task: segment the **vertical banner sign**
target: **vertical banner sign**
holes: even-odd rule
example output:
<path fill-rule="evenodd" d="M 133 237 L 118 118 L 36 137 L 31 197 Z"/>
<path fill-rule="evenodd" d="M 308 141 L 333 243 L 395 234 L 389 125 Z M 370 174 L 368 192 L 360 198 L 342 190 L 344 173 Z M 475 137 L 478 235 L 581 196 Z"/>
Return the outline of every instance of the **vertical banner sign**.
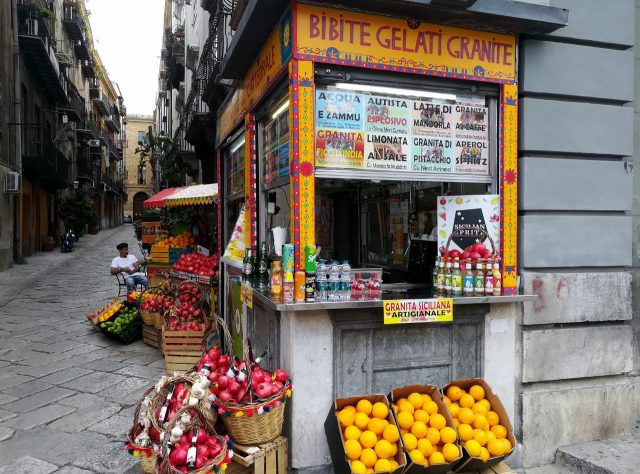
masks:
<path fill-rule="evenodd" d="M 257 210 L 256 206 L 257 198 L 257 189 L 256 185 L 257 181 L 257 157 L 255 141 L 255 116 L 251 113 L 245 116 L 245 134 L 244 156 L 245 196 L 247 215 L 247 219 L 246 224 L 249 230 L 245 235 L 245 248 L 257 247 Z"/>
<path fill-rule="evenodd" d="M 430 322 L 449 322 L 453 321 L 453 299 L 449 298 L 441 299 L 403 300 L 387 300 L 383 301 L 383 317 L 385 325 L 390 324 L 425 323 Z"/>
<path fill-rule="evenodd" d="M 501 127 L 500 133 L 501 137 L 500 144 L 500 192 L 502 196 L 501 209 L 502 223 L 501 221 L 503 281 L 503 295 L 517 295 L 517 246 L 518 236 L 517 231 L 518 209 L 518 155 L 517 151 L 518 121 L 518 93 L 516 85 L 503 85 L 501 89 L 500 105 Z"/>

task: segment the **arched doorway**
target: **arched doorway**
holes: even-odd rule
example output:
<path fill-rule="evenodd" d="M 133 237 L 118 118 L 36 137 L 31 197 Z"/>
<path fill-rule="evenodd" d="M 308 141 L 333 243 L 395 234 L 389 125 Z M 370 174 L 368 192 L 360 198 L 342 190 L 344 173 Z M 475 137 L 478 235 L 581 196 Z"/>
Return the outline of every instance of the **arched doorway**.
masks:
<path fill-rule="evenodd" d="M 139 192 L 134 195 L 133 200 L 133 220 L 139 220 L 142 216 L 144 210 L 143 205 L 144 201 L 149 198 L 148 194 L 144 192 Z"/>

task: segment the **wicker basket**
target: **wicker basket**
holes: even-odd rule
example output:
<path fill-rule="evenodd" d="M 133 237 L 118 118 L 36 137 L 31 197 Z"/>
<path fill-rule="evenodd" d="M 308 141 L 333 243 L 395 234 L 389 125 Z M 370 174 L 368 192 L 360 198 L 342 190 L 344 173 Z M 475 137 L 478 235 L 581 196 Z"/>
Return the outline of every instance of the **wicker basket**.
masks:
<path fill-rule="evenodd" d="M 156 417 L 156 413 L 163 405 L 169 392 L 169 385 L 174 384 L 185 383 L 191 386 L 198 378 L 198 374 L 186 374 L 182 375 L 178 375 L 166 378 L 163 383 L 162 387 L 158 391 L 152 400 L 149 407 L 149 417 L 151 421 L 151 425 L 160 432 L 164 431 L 168 422 L 165 422 L 162 427 Z M 206 390 L 205 394 L 200 400 L 196 407 L 199 408 L 203 415 L 213 427 L 217 419 L 217 412 L 210 409 L 210 402 L 208 396 L 210 391 Z"/>
<path fill-rule="evenodd" d="M 151 312 L 150 313 L 152 320 L 152 325 L 153 325 L 155 329 L 161 330 L 163 327 L 164 323 L 164 319 L 161 312 Z"/>
<path fill-rule="evenodd" d="M 217 435 L 213 425 L 202 410 L 192 407 L 183 409 L 177 413 L 173 420 L 166 424 L 166 432 L 170 433 L 173 428 L 177 426 L 183 413 L 189 413 L 191 417 L 191 422 L 182 425 L 183 431 L 188 431 L 196 427 L 202 428 L 209 434 L 215 435 L 222 446 L 221 452 L 209 463 L 197 469 L 188 471 L 193 474 L 209 474 L 215 472 L 224 471 L 231 462 L 231 457 L 234 455 L 230 448 L 230 443 L 227 437 Z M 161 456 L 159 456 L 156 462 L 156 472 L 163 474 L 181 474 L 181 471 L 172 466 L 169 462 L 168 449 L 170 437 L 166 435 L 163 444 L 160 450 Z"/>
<path fill-rule="evenodd" d="M 127 435 L 128 447 L 129 451 L 137 452 L 136 454 L 140 459 L 143 472 L 147 474 L 151 474 L 155 472 L 155 467 L 157 455 L 152 446 L 148 447 L 139 446 L 135 441 L 136 437 L 143 431 L 143 427 L 139 421 L 140 409 L 145 398 L 155 390 L 155 386 L 147 388 L 137 403 L 135 408 L 132 426 Z"/>
<path fill-rule="evenodd" d="M 450 234 L 444 247 L 444 251 L 448 251 L 451 243 L 452 239 L 456 237 L 473 237 L 480 240 L 477 242 L 482 242 L 487 239 L 491 245 L 492 253 L 495 259 L 497 256 L 497 248 L 494 241 L 488 232 L 481 229 L 472 235 L 469 235 L 463 232 L 459 231 L 454 231 Z"/>

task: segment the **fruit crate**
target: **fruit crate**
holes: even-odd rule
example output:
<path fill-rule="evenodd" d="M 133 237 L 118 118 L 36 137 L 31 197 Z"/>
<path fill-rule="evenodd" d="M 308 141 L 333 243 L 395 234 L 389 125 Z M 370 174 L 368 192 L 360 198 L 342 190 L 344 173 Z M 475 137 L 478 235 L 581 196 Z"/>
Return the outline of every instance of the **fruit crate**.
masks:
<path fill-rule="evenodd" d="M 165 359 L 165 367 L 168 372 L 185 372 L 191 369 L 200 359 L 203 353 L 203 348 L 204 330 L 198 331 L 171 331 L 164 329 L 162 331 L 162 349 Z"/>
<path fill-rule="evenodd" d="M 245 446 L 234 443 L 233 449 L 234 453 L 233 461 L 226 470 L 226 474 L 284 474 L 288 472 L 288 440 L 283 437 L 279 437 L 271 442 L 262 444 L 255 446 Z"/>
<path fill-rule="evenodd" d="M 143 338 L 144 343 L 154 348 L 162 350 L 162 335 L 161 330 L 156 329 L 152 326 L 144 324 L 142 332 Z"/>
<path fill-rule="evenodd" d="M 473 471 L 468 474 L 516 474 L 516 472 L 511 469 L 506 463 L 502 462 L 493 466 L 489 468 L 484 469 L 480 471 Z"/>
<path fill-rule="evenodd" d="M 169 263 L 169 247 L 158 247 L 154 244 L 151 249 L 150 257 L 152 262 L 163 263 Z"/>

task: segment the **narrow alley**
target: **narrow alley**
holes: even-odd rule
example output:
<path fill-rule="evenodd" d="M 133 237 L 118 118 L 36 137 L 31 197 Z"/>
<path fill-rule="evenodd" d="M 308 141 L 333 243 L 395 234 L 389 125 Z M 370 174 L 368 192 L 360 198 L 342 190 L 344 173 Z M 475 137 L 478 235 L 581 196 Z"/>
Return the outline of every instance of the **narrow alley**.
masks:
<path fill-rule="evenodd" d="M 131 224 L 81 237 L 72 253 L 42 253 L 30 258 L 27 265 L 18 265 L 0 274 L 0 422 L 0 473 L 79 473 L 88 472 L 111 473 L 139 472 L 139 462 L 123 451 L 124 436 L 131 424 L 134 405 L 146 386 L 155 383 L 164 370 L 163 359 L 159 352 L 140 341 L 125 346 L 108 339 L 90 325 L 84 315 L 96 309 L 117 294 L 117 279 L 109 274 L 109 263 L 116 254 L 116 243 L 130 241 L 133 254 L 140 258 Z"/>

